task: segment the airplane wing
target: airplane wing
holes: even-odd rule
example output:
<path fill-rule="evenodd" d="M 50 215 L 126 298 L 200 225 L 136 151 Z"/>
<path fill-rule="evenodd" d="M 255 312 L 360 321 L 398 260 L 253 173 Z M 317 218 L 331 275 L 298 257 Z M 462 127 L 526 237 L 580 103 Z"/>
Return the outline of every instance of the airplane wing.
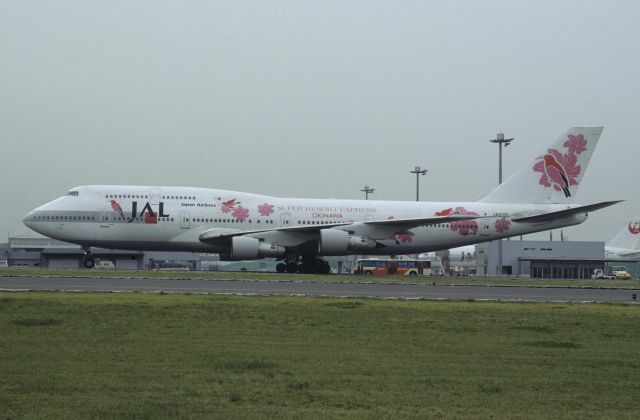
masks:
<path fill-rule="evenodd" d="M 248 230 L 226 229 L 218 228 L 210 229 L 201 233 L 199 236 L 199 241 L 212 244 L 215 243 L 220 243 L 221 240 L 228 239 L 237 236 L 241 236 L 269 232 L 274 232 L 278 231 L 282 232 L 301 233 L 308 233 L 317 232 L 322 229 L 326 229 L 334 227 L 352 225 L 351 221 L 344 223 L 337 223 L 317 225 L 310 225 L 290 226 L 284 227 L 253 230 Z"/>
<path fill-rule="evenodd" d="M 199 235 L 199 240 L 208 244 L 220 243 L 233 237 L 268 232 L 310 233 L 318 232 L 323 229 L 361 224 L 379 226 L 391 226 L 403 229 L 407 229 L 414 227 L 432 225 L 443 223 L 449 223 L 457 221 L 471 220 L 479 218 L 479 216 L 461 215 L 451 215 L 438 217 L 416 218 L 392 219 L 376 220 L 361 222 L 351 222 L 311 225 L 288 226 L 284 227 L 253 230 L 245 230 L 214 228 L 203 232 Z"/>
<path fill-rule="evenodd" d="M 530 216 L 520 217 L 511 219 L 513 222 L 526 223 L 539 223 L 551 221 L 573 215 L 598 210 L 621 202 L 624 200 L 619 200 L 615 201 L 609 201 L 586 205 L 558 211 L 551 212 Z"/>
<path fill-rule="evenodd" d="M 462 221 L 478 219 L 481 216 L 473 215 L 452 215 L 450 216 L 429 217 L 423 218 L 415 218 L 395 219 L 375 220 L 362 222 L 367 225 L 388 226 L 401 226 L 405 228 L 433 225 L 443 223 L 449 223 L 457 221 Z"/>

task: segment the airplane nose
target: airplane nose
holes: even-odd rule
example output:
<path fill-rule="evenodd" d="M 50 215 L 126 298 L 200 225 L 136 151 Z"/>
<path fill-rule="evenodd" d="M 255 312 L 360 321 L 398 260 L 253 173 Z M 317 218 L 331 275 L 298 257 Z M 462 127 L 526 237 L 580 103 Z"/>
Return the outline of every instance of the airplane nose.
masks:
<path fill-rule="evenodd" d="M 30 228 L 32 227 L 33 213 L 33 211 L 27 213 L 22 219 L 23 224 Z"/>

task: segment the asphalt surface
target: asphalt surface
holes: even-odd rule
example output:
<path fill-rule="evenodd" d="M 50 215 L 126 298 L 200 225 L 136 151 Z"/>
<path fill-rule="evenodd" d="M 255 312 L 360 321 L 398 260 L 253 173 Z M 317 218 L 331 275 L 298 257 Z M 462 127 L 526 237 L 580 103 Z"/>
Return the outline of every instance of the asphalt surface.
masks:
<path fill-rule="evenodd" d="M 613 302 L 633 302 L 632 295 L 638 290 L 601 288 L 533 287 L 485 286 L 446 286 L 368 283 L 337 283 L 278 281 L 204 280 L 120 278 L 46 277 L 0 277 L 0 290 L 24 291 L 28 290 L 55 291 L 165 292 L 174 293 L 260 295 L 319 296 L 344 297 L 369 297 L 391 299 L 423 299 L 532 301 Z"/>

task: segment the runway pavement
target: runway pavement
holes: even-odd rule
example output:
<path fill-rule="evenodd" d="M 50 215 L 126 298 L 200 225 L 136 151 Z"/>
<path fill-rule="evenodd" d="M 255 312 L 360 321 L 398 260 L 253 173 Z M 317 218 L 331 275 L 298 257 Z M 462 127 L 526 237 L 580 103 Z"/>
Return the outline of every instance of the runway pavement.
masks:
<path fill-rule="evenodd" d="M 23 291 L 27 290 L 70 291 L 154 292 L 212 294 L 267 295 L 295 295 L 345 297 L 369 297 L 391 299 L 427 299 L 537 301 L 608 302 L 632 302 L 632 294 L 638 290 L 620 289 L 545 287 L 474 286 L 446 286 L 368 283 L 336 283 L 281 281 L 202 280 L 122 278 L 44 277 L 0 277 L 0 290 Z"/>

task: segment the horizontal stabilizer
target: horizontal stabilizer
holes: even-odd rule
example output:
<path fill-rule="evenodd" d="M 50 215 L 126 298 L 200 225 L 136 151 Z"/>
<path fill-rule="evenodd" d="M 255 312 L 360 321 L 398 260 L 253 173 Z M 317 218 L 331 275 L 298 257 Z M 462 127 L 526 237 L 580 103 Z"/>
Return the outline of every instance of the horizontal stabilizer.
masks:
<path fill-rule="evenodd" d="M 513 222 L 526 223 L 538 223 L 552 221 L 573 215 L 598 210 L 621 202 L 624 200 L 619 200 L 615 201 L 610 201 L 598 203 L 576 207 L 558 211 L 523 217 L 516 218 L 512 219 Z"/>

